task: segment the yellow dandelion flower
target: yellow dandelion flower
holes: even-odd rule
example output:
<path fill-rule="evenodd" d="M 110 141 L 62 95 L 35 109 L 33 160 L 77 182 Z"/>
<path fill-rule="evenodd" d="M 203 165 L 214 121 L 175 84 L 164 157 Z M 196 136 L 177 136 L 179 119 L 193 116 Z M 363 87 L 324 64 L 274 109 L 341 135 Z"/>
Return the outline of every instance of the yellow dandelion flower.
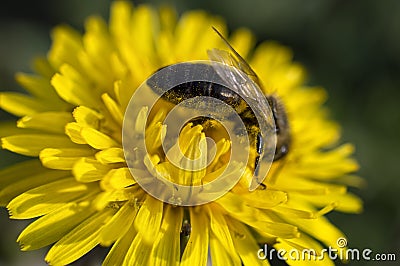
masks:
<path fill-rule="evenodd" d="M 346 190 L 348 186 L 356 186 L 362 181 L 352 174 L 358 169 L 357 162 L 351 158 L 354 148 L 351 144 L 337 145 L 340 135 L 338 125 L 328 119 L 328 112 L 322 105 L 327 96 L 323 88 L 304 86 L 305 72 L 301 65 L 292 62 L 291 52 L 277 43 L 265 42 L 254 48 L 254 37 L 248 29 L 240 29 L 232 33 L 227 40 L 249 63 L 263 83 L 264 93 L 279 98 L 287 113 L 291 139 L 290 149 L 284 158 L 274 161 L 264 183 L 252 192 L 248 188 L 254 169 L 255 151 L 251 150 L 251 161 L 246 165 L 236 165 L 228 171 L 227 164 L 234 146 L 218 123 L 210 128 L 201 123 L 188 123 L 182 129 L 176 143 L 163 152 L 162 145 L 168 130 L 163 121 L 171 110 L 171 103 L 163 101 L 147 119 L 148 106 L 141 106 L 136 116 L 132 118 L 131 135 L 146 134 L 145 144 L 148 153 L 145 157 L 135 156 L 136 149 L 127 151 L 123 145 L 124 115 L 137 88 L 157 70 L 168 65 L 195 60 L 208 60 L 207 51 L 214 48 L 226 49 L 225 44 L 211 28 L 216 27 L 225 37 L 227 30 L 223 20 L 201 11 L 186 12 L 179 19 L 170 8 L 154 9 L 146 5 L 134 7 L 122 0 L 112 3 L 109 25 L 99 17 L 88 17 L 83 35 L 68 26 L 58 26 L 52 33 L 53 44 L 46 57 L 35 60 L 35 74 L 17 74 L 16 80 L 29 94 L 0 93 L 0 108 L 21 118 L 16 122 L 1 123 L 1 148 L 33 158 L 0 171 L 0 204 L 7 207 L 12 219 L 36 219 L 17 237 L 22 250 L 33 250 L 52 245 L 45 259 L 51 265 L 71 264 L 98 245 L 111 247 L 103 265 L 206 265 L 209 260 L 215 265 L 269 265 L 269 257 L 260 258 L 260 249 L 266 244 L 276 249 L 295 250 L 314 249 L 319 251 L 326 247 L 345 248 L 336 242 L 345 235 L 323 215 L 333 210 L 358 214 L 362 208 L 361 200 Z M 223 173 L 228 180 L 237 178 L 238 183 L 221 197 L 197 206 L 183 206 L 177 197 L 169 203 L 153 197 L 137 183 L 136 174 L 187 186 L 205 188 Z M 283 254 L 286 263 L 300 265 L 330 265 L 334 262 L 327 257 L 302 261 Z M 186 171 L 173 164 L 175 159 L 182 163 L 182 153 L 195 161 L 188 161 Z M 211 135 L 215 141 L 212 159 L 206 163 L 211 151 L 207 140 Z M 130 163 L 125 159 L 129 155 L 136 158 Z"/>

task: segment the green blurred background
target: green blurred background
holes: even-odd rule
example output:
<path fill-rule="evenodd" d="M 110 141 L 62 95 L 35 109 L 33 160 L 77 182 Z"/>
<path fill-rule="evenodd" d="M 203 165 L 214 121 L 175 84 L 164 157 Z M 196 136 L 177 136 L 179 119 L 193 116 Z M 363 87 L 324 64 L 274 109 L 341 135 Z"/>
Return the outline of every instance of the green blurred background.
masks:
<path fill-rule="evenodd" d="M 137 3 L 170 4 L 180 12 L 191 9 L 203 9 L 225 18 L 231 30 L 243 26 L 251 28 L 259 40 L 272 39 L 290 47 L 294 51 L 295 60 L 305 65 L 309 74 L 308 84 L 325 86 L 330 96 L 327 104 L 331 109 L 331 116 L 343 126 L 343 142 L 353 142 L 357 149 L 356 156 L 361 165 L 360 175 L 368 181 L 366 189 L 354 191 L 365 201 L 365 211 L 360 215 L 332 213 L 328 217 L 346 233 L 350 247 L 369 248 L 376 253 L 396 253 L 398 264 L 400 260 L 400 162 L 400 108 L 398 103 L 400 99 L 400 0 L 377 1 L 373 0 L 330 0 L 310 1 L 292 0 L 276 1 L 272 0 L 168 1 L 150 1 L 133 1 Z M 49 32 L 56 24 L 67 23 L 81 30 L 85 17 L 91 14 L 98 14 L 107 18 L 110 1 L 102 0 L 37 0 L 33 1 L 3 1 L 0 11 L 0 91 L 21 90 L 14 81 L 14 73 L 18 71 L 29 71 L 31 59 L 36 55 L 44 55 L 50 46 Z M 21 253 L 15 239 L 27 223 L 23 221 L 9 221 L 6 210 L 0 209 L 0 226 L 2 230 L 0 241 L 0 265 L 44 265 L 43 258 L 46 250 Z M 0 151 L 0 168 L 22 158 L 5 151 Z M 97 265 L 105 251 L 98 249 L 95 256 L 78 261 L 78 265 Z M 351 262 L 347 265 L 377 265 L 377 262 Z M 0 110 L 0 121 L 13 118 Z M 380 262 L 384 265 L 395 265 L 395 263 Z"/>

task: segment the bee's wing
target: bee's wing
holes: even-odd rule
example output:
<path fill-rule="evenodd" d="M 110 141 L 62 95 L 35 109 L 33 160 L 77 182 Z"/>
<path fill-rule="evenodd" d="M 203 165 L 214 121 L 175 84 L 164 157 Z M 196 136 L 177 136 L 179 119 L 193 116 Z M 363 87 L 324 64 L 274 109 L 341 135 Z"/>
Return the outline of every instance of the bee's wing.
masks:
<path fill-rule="evenodd" d="M 228 53 L 228 55 L 221 54 L 218 49 L 212 49 L 216 51 L 215 52 L 211 52 L 211 55 L 209 52 L 209 56 L 211 60 L 218 61 L 222 63 L 226 63 L 231 66 L 233 66 L 242 71 L 246 74 L 261 88 L 261 84 L 259 79 L 256 73 L 246 61 L 232 46 L 225 38 L 216 28 L 212 27 L 215 32 L 216 32 L 226 45 L 229 49 L 232 54 Z M 226 58 L 229 57 L 230 57 L 230 59 Z M 221 57 L 225 57 L 225 59 L 224 58 Z"/>
<path fill-rule="evenodd" d="M 264 105 L 265 102 L 260 99 L 265 98 L 265 95 L 261 91 L 255 84 L 259 86 L 258 79 L 256 75 L 251 69 L 246 62 L 247 67 L 243 68 L 244 64 L 238 61 L 237 58 L 227 51 L 214 48 L 214 49 L 208 51 L 208 55 L 210 60 L 224 64 L 222 66 L 218 64 L 213 64 L 214 68 L 220 77 L 232 87 L 237 93 L 242 94 L 258 102 L 262 101 Z M 251 70 L 251 72 L 250 72 L 246 70 Z"/>
<path fill-rule="evenodd" d="M 227 46 L 229 48 L 230 52 L 224 50 L 216 49 L 208 50 L 208 55 L 210 60 L 218 62 L 230 67 L 232 68 L 221 67 L 216 64 L 213 65 L 218 74 L 227 82 L 238 92 L 240 92 L 254 100 L 258 102 L 262 106 L 267 103 L 265 99 L 265 95 L 261 91 L 261 83 L 257 75 L 251 67 L 245 60 L 232 46 L 217 29 L 213 27 L 213 29 L 220 37 Z M 259 88 L 251 82 L 252 80 Z"/>
<path fill-rule="evenodd" d="M 259 78 L 250 66 L 220 33 L 214 28 L 213 28 L 229 48 L 230 52 L 214 48 L 214 49 L 208 51 L 208 55 L 211 60 L 220 64 L 212 64 L 213 67 L 218 74 L 225 82 L 229 84 L 230 88 L 236 91 L 239 95 L 243 95 L 247 97 L 248 104 L 253 108 L 259 109 L 254 113 L 256 113 L 264 117 L 264 121 L 267 121 L 270 126 L 272 126 L 274 122 L 272 116 L 272 112 L 269 106 L 267 98 L 261 90 L 261 84 Z M 261 177 L 259 181 L 259 176 L 254 176 L 248 190 L 253 191 L 260 184 L 265 177 Z M 264 152 L 259 156 L 262 158 Z M 266 111 L 270 109 L 270 112 Z"/>

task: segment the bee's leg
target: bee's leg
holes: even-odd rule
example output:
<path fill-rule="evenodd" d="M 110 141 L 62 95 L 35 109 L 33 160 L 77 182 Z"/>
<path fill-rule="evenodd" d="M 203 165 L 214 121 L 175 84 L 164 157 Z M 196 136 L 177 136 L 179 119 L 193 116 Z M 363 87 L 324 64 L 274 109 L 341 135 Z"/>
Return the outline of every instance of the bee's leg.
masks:
<path fill-rule="evenodd" d="M 259 170 L 259 166 L 258 168 L 260 156 L 258 154 L 255 159 L 254 170 L 255 177 L 256 175 L 258 178 Z"/>
<path fill-rule="evenodd" d="M 259 133 L 257 134 L 256 143 L 256 149 L 257 155 L 255 159 L 255 164 L 254 169 L 255 169 L 254 173 L 256 177 L 257 178 L 258 178 L 259 170 L 259 161 L 263 152 L 263 139 L 261 133 Z M 258 182 L 262 190 L 266 189 L 266 185 L 260 182 Z"/>
<path fill-rule="evenodd" d="M 255 176 L 258 176 L 259 172 L 259 164 L 260 156 L 263 152 L 263 140 L 262 136 L 260 132 L 258 132 L 256 139 L 256 149 L 257 155 L 255 159 L 254 172 L 255 170 Z"/>

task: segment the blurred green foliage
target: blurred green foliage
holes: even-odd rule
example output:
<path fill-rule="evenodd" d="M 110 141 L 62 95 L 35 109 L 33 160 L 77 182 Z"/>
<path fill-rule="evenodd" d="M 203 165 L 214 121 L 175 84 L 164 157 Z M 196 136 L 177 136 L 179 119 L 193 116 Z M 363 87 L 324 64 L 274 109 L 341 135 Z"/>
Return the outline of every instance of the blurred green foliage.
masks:
<path fill-rule="evenodd" d="M 398 102 L 400 97 L 400 0 L 377 1 L 373 0 L 332 0 L 310 1 L 292 0 L 276 1 L 272 0 L 168 1 L 155 0 L 153 1 L 135 1 L 135 4 L 150 3 L 157 5 L 171 4 L 180 12 L 191 9 L 203 9 L 225 18 L 231 30 L 244 26 L 253 30 L 259 40 L 274 39 L 293 49 L 295 60 L 305 65 L 308 70 L 310 85 L 321 85 L 327 89 L 330 97 L 327 103 L 331 110 L 331 117 L 340 122 L 343 127 L 343 141 L 355 143 L 357 149 L 356 156 L 362 166 L 358 173 L 368 181 L 366 189 L 354 191 L 365 200 L 365 211 L 360 215 L 352 215 L 335 213 L 329 214 L 329 218 L 346 233 L 350 247 L 369 248 L 376 252 L 395 252 L 400 261 L 400 207 L 399 203 L 400 177 L 399 159 L 400 143 L 400 108 Z M 20 90 L 13 79 L 14 72 L 29 71 L 29 63 L 36 54 L 45 54 L 50 45 L 49 33 L 52 27 L 61 23 L 67 23 L 81 30 L 85 17 L 91 14 L 99 14 L 107 19 L 110 0 L 62 0 L 58 1 L 44 0 L 35 1 L 8 1 L 3 3 L 0 12 L 0 90 Z M 10 222 L 4 209 L 0 213 L 0 226 L 8 231 L 0 239 L 0 263 L 22 265 L 26 263 L 40 265 L 45 251 L 20 254 L 16 243 L 10 246 L 26 222 Z M 22 158 L 5 151 L 0 151 L 0 167 Z M 13 119 L 10 115 L 0 110 L 0 120 Z M 364 265 L 365 262 L 350 261 L 349 265 Z"/>

